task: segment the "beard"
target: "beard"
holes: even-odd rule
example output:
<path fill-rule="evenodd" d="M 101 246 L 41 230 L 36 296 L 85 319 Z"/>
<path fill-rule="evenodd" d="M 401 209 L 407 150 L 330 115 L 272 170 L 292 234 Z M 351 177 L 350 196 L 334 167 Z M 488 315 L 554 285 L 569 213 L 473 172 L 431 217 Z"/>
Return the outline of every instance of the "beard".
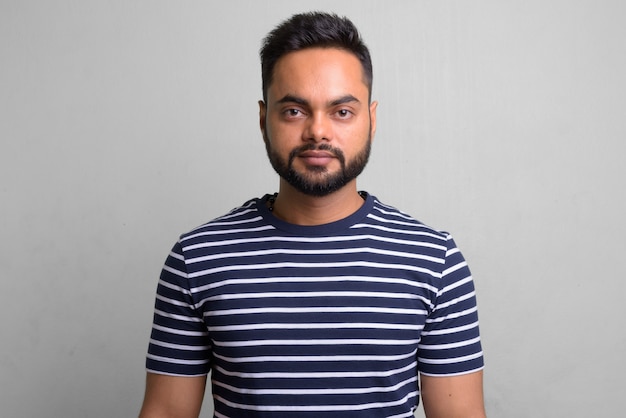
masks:
<path fill-rule="evenodd" d="M 352 160 L 347 161 L 342 150 L 325 143 L 321 144 L 309 143 L 292 150 L 286 160 L 270 147 L 271 141 L 266 135 L 264 138 L 268 157 L 271 164 L 278 175 L 303 194 L 320 197 L 326 196 L 340 189 L 353 180 L 363 171 L 368 162 L 371 150 L 371 133 L 365 145 Z M 293 161 L 301 152 L 317 150 L 331 153 L 340 162 L 340 170 L 334 173 L 329 172 L 325 166 L 308 166 L 304 168 L 304 172 L 298 172 L 293 167 Z"/>

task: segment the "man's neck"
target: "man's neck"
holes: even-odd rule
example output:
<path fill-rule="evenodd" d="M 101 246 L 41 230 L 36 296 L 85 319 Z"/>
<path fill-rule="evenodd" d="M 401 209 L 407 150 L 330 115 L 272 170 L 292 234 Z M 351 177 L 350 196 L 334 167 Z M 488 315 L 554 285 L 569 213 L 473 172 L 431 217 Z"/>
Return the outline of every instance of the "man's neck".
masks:
<path fill-rule="evenodd" d="M 356 187 L 356 181 L 351 182 L 341 189 L 326 196 L 321 197 L 306 195 L 298 191 L 283 181 L 281 181 L 279 192 L 273 204 L 272 213 L 278 218 L 289 223 L 306 226 L 322 225 L 343 219 L 349 216 L 358 210 L 363 204 L 363 199 L 358 193 Z"/>

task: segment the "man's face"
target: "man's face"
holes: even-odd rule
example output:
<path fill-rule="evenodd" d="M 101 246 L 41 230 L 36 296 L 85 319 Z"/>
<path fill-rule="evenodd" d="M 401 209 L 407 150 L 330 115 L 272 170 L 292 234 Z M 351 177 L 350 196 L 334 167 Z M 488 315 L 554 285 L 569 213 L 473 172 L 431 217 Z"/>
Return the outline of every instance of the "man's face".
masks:
<path fill-rule="evenodd" d="M 269 159 L 276 172 L 294 188 L 308 195 L 323 196 L 331 193 L 354 181 L 366 165 L 369 155 L 376 124 L 376 102 L 369 104 L 369 91 L 364 79 L 361 64 L 354 54 L 335 48 L 311 48 L 287 54 L 278 60 L 274 69 L 273 79 L 267 91 L 267 103 L 260 102 L 260 123 Z"/>

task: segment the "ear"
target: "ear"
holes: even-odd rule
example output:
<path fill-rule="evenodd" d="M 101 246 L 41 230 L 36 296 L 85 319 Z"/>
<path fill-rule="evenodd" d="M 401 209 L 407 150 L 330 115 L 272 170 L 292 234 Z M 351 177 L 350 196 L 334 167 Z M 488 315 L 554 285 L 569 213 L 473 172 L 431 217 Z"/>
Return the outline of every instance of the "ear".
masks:
<path fill-rule="evenodd" d="M 259 108 L 259 124 L 262 135 L 264 141 L 266 141 L 266 122 L 267 108 L 263 100 L 259 100 L 258 102 Z"/>
<path fill-rule="evenodd" d="M 370 104 L 370 134 L 371 140 L 373 140 L 375 136 L 376 128 L 376 114 L 378 103 L 377 101 L 372 101 Z"/>

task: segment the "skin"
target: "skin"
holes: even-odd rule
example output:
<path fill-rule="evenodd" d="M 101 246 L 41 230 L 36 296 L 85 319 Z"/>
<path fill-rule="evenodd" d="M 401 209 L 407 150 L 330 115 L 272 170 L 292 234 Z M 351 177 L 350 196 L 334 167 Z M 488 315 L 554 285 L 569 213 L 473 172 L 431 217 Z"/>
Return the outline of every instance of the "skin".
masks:
<path fill-rule="evenodd" d="M 317 150 L 323 144 L 342 151 L 347 166 L 361 154 L 375 135 L 377 102 L 369 102 L 369 87 L 365 84 L 360 61 L 349 52 L 334 48 L 313 48 L 286 54 L 276 63 L 272 83 L 267 90 L 267 103 L 259 101 L 260 127 L 268 152 L 287 162 L 292 151 L 308 144 L 315 149 L 298 152 L 292 162 L 292 168 L 311 182 L 323 182 L 343 169 L 340 162 L 333 152 Z M 291 223 L 301 225 L 319 225 L 339 220 L 349 216 L 361 207 L 363 200 L 357 193 L 356 178 L 334 192 L 321 196 L 304 193 L 281 177 L 278 196 L 274 204 L 273 215 Z M 485 418 L 482 389 L 482 371 L 459 376 L 447 377 L 420 376 L 424 409 L 428 418 Z M 206 384 L 206 377 L 175 377 L 148 373 L 145 398 L 140 418 L 195 418 L 199 415 Z"/>
<path fill-rule="evenodd" d="M 421 397 L 426 417 L 431 418 L 486 418 L 483 399 L 483 371 L 457 376 L 434 377 L 432 376 L 420 375 Z"/>
<path fill-rule="evenodd" d="M 147 373 L 145 397 L 139 418 L 196 418 L 199 416 L 204 395 L 207 377 L 206 376 L 194 377 L 183 377 L 163 375 L 151 373 Z"/>

